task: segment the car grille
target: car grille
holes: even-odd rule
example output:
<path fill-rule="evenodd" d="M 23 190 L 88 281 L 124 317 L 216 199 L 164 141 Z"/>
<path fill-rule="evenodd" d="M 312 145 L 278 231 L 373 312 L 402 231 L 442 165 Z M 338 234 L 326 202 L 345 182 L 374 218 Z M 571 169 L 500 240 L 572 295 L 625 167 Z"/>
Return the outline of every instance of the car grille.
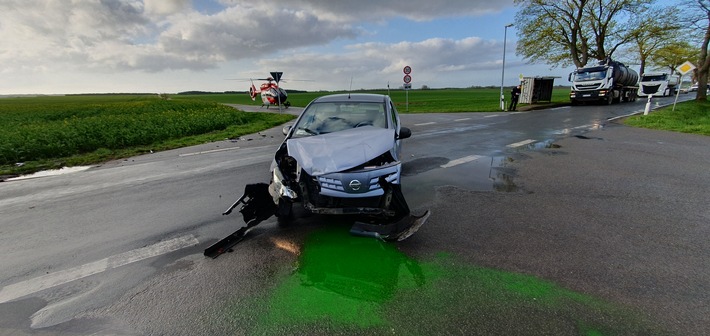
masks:
<path fill-rule="evenodd" d="M 341 180 L 330 178 L 325 177 L 321 176 L 322 177 L 318 177 L 318 180 L 322 189 L 330 189 L 335 191 L 346 192 L 345 188 Z M 378 182 L 379 177 L 369 179 L 369 184 L 361 186 L 363 191 L 372 191 L 382 189 Z"/>

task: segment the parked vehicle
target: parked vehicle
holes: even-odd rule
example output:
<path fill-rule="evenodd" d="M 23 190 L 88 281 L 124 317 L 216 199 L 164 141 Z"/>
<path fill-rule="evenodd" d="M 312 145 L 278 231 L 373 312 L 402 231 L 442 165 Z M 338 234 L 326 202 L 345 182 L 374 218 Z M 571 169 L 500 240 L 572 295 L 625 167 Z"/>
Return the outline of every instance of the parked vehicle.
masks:
<path fill-rule="evenodd" d="M 638 74 L 633 70 L 622 63 L 609 59 L 601 61 L 596 65 L 577 69 L 569 75 L 569 79 L 572 83 L 570 95 L 570 100 L 573 106 L 584 102 L 600 102 L 608 104 L 623 101 L 635 101 L 637 97 L 638 87 Z"/>
<path fill-rule="evenodd" d="M 672 75 L 668 73 L 658 72 L 652 72 L 648 73 L 642 74 L 639 83 L 638 96 L 645 96 L 651 95 L 655 96 L 670 96 L 675 95 L 680 83 L 680 77 L 676 75 Z"/>

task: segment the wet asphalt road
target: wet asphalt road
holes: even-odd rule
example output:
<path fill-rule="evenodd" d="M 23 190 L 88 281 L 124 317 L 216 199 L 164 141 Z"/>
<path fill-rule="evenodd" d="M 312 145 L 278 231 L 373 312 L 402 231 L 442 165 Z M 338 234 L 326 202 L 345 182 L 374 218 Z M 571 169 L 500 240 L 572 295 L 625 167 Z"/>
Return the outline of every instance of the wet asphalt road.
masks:
<path fill-rule="evenodd" d="M 431 209 L 434 214 L 417 234 L 395 247 L 418 261 L 445 252 L 468 264 L 540 278 L 576 292 L 637 310 L 642 318 L 658 323 L 668 334 L 701 335 L 708 329 L 710 276 L 709 228 L 710 138 L 628 128 L 607 120 L 644 108 L 637 104 L 569 108 L 513 114 L 498 113 L 403 115 L 403 124 L 412 128 L 414 136 L 405 142 L 404 193 L 415 212 Z M 242 225 L 238 217 L 219 215 L 239 194 L 244 183 L 268 180 L 268 164 L 280 139 L 278 128 L 240 139 L 133 158 L 65 176 L 0 183 L 0 248 L 2 252 L 0 287 L 0 335 L 80 335 L 91 334 L 148 335 L 192 335 L 243 334 L 251 332 L 259 317 L 240 310 L 275 287 L 274 281 L 293 272 L 310 233 L 322 227 L 322 218 L 303 218 L 296 227 L 278 228 L 273 220 L 263 223 L 231 253 L 214 260 L 202 258 L 202 249 Z M 482 333 L 476 326 L 459 325 L 448 332 Z M 517 333 L 538 334 L 542 329 L 521 329 Z M 487 332 L 502 334 L 508 329 L 503 326 Z M 328 329 L 313 329 L 312 334 L 329 334 Z"/>

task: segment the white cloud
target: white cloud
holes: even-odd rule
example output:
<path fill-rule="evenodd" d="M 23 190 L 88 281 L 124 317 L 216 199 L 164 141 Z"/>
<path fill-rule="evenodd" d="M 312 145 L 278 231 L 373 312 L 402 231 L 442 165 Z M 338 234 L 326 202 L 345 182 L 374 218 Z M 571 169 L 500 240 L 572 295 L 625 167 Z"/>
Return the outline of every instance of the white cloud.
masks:
<path fill-rule="evenodd" d="M 384 87 L 388 81 L 400 81 L 403 65 L 412 65 L 414 81 L 434 87 L 482 85 L 491 81 L 489 73 L 500 71 L 501 41 L 473 37 L 455 38 L 445 37 L 388 43 L 382 42 L 356 43 L 370 37 L 376 38 L 377 33 L 366 29 L 370 23 L 385 22 L 390 19 L 430 20 L 460 16 L 490 15 L 512 6 L 512 0 L 498 2 L 462 0 L 438 2 L 420 0 L 370 1 L 311 1 L 303 0 L 239 1 L 217 0 L 194 2 L 187 0 L 3 0 L 0 4 L 0 73 L 6 80 L 0 82 L 0 94 L 48 87 L 49 83 L 62 82 L 56 78 L 70 78 L 77 81 L 54 90 L 61 92 L 66 87 L 81 91 L 79 81 L 94 77 L 100 80 L 125 73 L 151 81 L 175 88 L 176 76 L 200 77 L 204 74 L 229 73 L 221 78 L 202 81 L 215 87 L 225 78 L 249 74 L 258 77 L 275 69 L 286 72 L 287 77 L 318 80 L 304 85 L 309 89 L 347 89 L 352 76 L 357 87 Z M 85 93 L 108 87 L 111 83 L 86 83 Z M 116 91 L 129 92 L 133 82 L 123 83 L 115 82 Z M 214 88 L 188 87 L 190 80 L 182 90 L 209 90 Z M 474 72 L 477 76 L 461 75 Z"/>
<path fill-rule="evenodd" d="M 513 0 L 492 1 L 488 0 L 453 0 L 443 1 L 421 0 L 390 0 L 386 1 L 376 0 L 360 0 L 356 1 L 348 0 L 274 0 L 263 2 L 248 0 L 224 0 L 220 2 L 229 6 L 239 6 L 245 4 L 258 4 L 266 8 L 300 8 L 315 13 L 324 18 L 334 21 L 360 22 L 365 21 L 377 21 L 397 16 L 415 20 L 428 20 L 441 17 L 480 15 L 497 12 L 513 5 Z"/>
<path fill-rule="evenodd" d="M 412 78 L 420 85 L 425 84 L 432 87 L 458 87 L 476 85 L 486 85 L 480 78 L 470 77 L 468 81 L 462 81 L 462 73 L 473 74 L 478 71 L 494 71 L 498 74 L 501 66 L 498 62 L 498 55 L 502 53 L 502 43 L 474 38 L 458 40 L 438 38 L 415 42 L 402 42 L 394 44 L 378 43 L 366 43 L 349 46 L 346 53 L 321 55 L 317 54 L 297 54 L 286 57 L 264 59 L 259 64 L 262 69 L 282 69 L 288 78 L 303 79 L 320 78 L 331 78 L 336 82 L 334 89 L 347 89 L 352 76 L 356 88 L 384 88 L 390 81 L 396 88 L 402 80 L 403 75 L 402 70 L 406 64 L 413 68 Z M 318 84 L 298 83 L 298 87 L 316 88 Z"/>
<path fill-rule="evenodd" d="M 144 8 L 146 13 L 153 15 L 163 16 L 168 15 L 174 14 L 190 8 L 191 2 L 190 0 L 144 0 Z"/>

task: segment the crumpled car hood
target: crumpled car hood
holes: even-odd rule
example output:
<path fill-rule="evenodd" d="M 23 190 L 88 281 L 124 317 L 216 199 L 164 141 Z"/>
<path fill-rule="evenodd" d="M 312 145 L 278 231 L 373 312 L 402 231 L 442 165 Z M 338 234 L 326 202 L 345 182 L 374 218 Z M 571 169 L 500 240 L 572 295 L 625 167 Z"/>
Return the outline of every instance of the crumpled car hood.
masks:
<path fill-rule="evenodd" d="M 317 176 L 342 171 L 353 168 L 375 158 L 393 148 L 395 136 L 395 131 L 391 129 L 385 129 L 368 126 L 320 135 L 301 138 L 287 139 L 287 148 L 289 155 L 293 157 L 305 171 L 308 175 Z"/>

